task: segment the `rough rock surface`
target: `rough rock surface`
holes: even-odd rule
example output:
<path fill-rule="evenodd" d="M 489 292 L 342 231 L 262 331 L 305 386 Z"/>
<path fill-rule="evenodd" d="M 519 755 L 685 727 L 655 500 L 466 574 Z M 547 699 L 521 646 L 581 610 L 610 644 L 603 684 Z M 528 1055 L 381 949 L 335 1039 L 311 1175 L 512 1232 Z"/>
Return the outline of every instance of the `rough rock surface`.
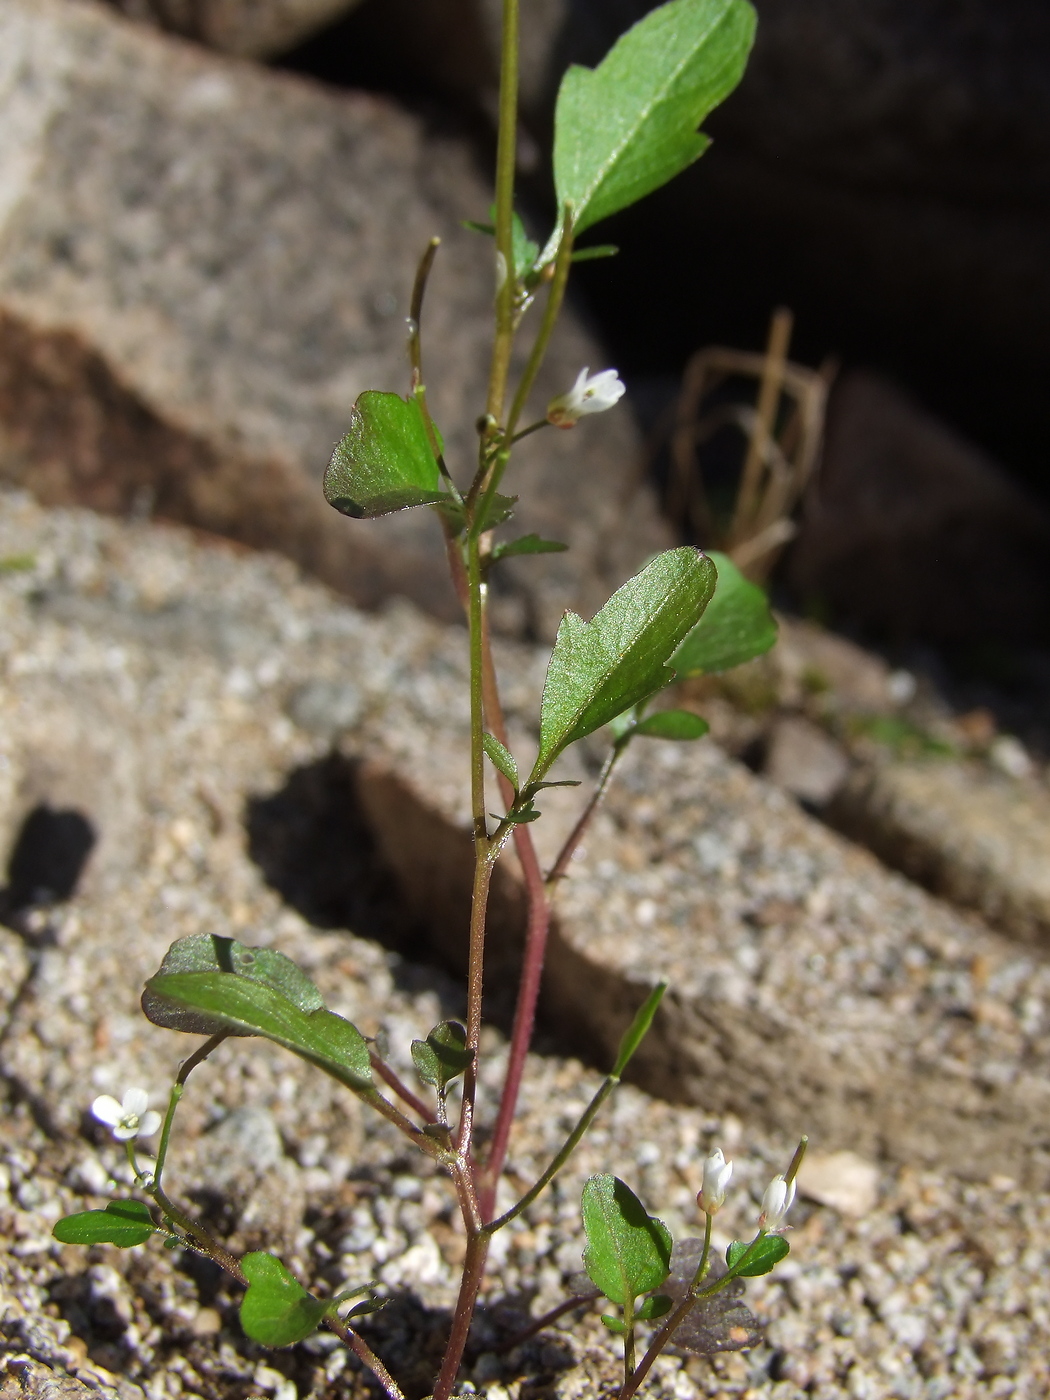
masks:
<path fill-rule="evenodd" d="M 402 1068 L 410 1038 L 459 1008 L 457 987 L 395 954 L 433 935 L 378 852 L 390 831 L 368 827 L 391 783 L 427 782 L 427 804 L 403 797 L 401 841 L 426 822 L 456 850 L 463 789 L 455 758 L 465 731 L 463 636 L 398 605 L 377 619 L 353 612 L 279 560 L 204 544 L 173 528 L 122 525 L 85 512 L 45 512 L 18 495 L 0 508 L 0 844 L 9 851 L 28 810 L 81 811 L 98 836 L 78 890 L 65 904 L 6 908 L 0 935 L 6 1013 L 0 1060 L 6 1095 L 0 1188 L 0 1327 L 9 1395 L 206 1396 L 367 1394 L 355 1367 L 323 1341 L 267 1354 L 238 1333 L 235 1294 L 209 1273 L 160 1251 L 73 1250 L 50 1239 L 54 1218 L 121 1190 L 123 1154 L 85 1114 L 92 1096 L 140 1082 L 160 1101 L 187 1042 L 140 1019 L 137 992 L 171 938 L 203 929 L 279 947 L 305 965 L 331 1003 L 372 1033 L 384 1028 Z M 467 1375 L 490 1399 L 592 1400 L 616 1379 L 615 1344 L 592 1313 L 501 1356 L 493 1347 L 520 1327 L 523 1297 L 536 1315 L 557 1303 L 580 1257 L 579 1187 L 597 1169 L 625 1175 L 678 1236 L 695 1234 L 699 1164 L 709 1142 L 738 1160 L 732 1194 L 715 1233 L 720 1247 L 752 1226 L 760 1191 L 805 1126 L 821 1148 L 883 1158 L 877 1207 L 860 1216 L 804 1201 L 795 1208 L 790 1267 L 750 1290 L 768 1341 L 746 1357 L 661 1362 L 649 1392 L 657 1400 L 748 1394 L 752 1400 L 1042 1396 L 1046 1387 L 1050 1199 L 1045 1192 L 1045 1105 L 1029 1084 L 1046 1070 L 1047 962 L 965 922 L 828 833 L 715 749 L 666 747 L 632 762 L 565 888 L 546 1006 L 558 1045 L 581 1034 L 590 1061 L 604 1062 L 615 1026 L 594 1014 L 605 987 L 617 1022 L 658 970 L 671 973 L 677 992 L 643 1069 L 652 1086 L 703 1105 L 661 1102 L 627 1086 L 544 1202 L 501 1238 Z M 238 1249 L 272 1247 L 321 1292 L 375 1278 L 395 1299 L 368 1333 L 413 1393 L 425 1394 L 462 1250 L 444 1184 L 401 1152 L 392 1131 L 321 1077 L 271 1046 L 225 1047 L 190 1081 L 168 1182 Z M 593 1067 L 537 1054 L 511 1155 L 515 1186 L 534 1177 L 598 1082 Z M 506 647 L 509 709 L 522 746 L 544 666 L 542 652 Z M 482 1113 L 491 1115 L 504 1049 L 486 1032 Z"/>
<path fill-rule="evenodd" d="M 264 58 L 287 50 L 353 7 L 359 0 L 107 0 L 118 10 L 130 18 L 151 23 L 165 30 L 228 53 L 251 58 Z"/>
<path fill-rule="evenodd" d="M 990 921 L 1022 938 L 1045 941 L 1050 934 L 1050 794 L 1039 779 L 1027 781 L 971 765 L 941 762 L 890 764 L 859 775 L 835 799 L 834 821 L 901 869 L 956 902 L 980 910 Z"/>
<path fill-rule="evenodd" d="M 476 451 L 474 424 L 486 383 L 492 295 L 491 266 L 484 242 L 458 225 L 488 208 L 489 197 L 464 148 L 377 98 L 329 95 L 314 85 L 212 56 L 75 0 L 9 0 L 0 10 L 0 113 L 6 132 L 0 176 L 0 471 L 47 501 L 178 518 L 249 543 L 275 547 L 368 606 L 398 592 L 451 619 L 458 609 L 447 582 L 440 534 L 426 512 L 408 512 L 351 531 L 320 495 L 321 474 L 360 390 L 407 388 L 403 321 L 416 263 L 431 234 L 444 238 L 424 316 L 425 364 L 452 471 L 471 472 Z M 573 551 L 507 574 L 507 595 L 495 621 L 510 630 L 549 636 L 566 601 L 593 608 L 664 536 L 648 497 L 622 519 L 618 496 L 632 469 L 637 442 L 627 411 L 618 409 L 575 432 L 538 434 L 525 443 L 509 485 L 524 492 L 519 527 L 571 540 Z M 602 355 L 571 318 L 564 324 L 535 394 L 538 405 L 570 384 L 583 363 L 596 369 Z"/>
<path fill-rule="evenodd" d="M 833 599 L 837 613 L 896 639 L 913 636 L 936 640 L 998 639 L 1007 641 L 1050 640 L 1050 517 L 980 451 L 957 436 L 891 384 L 872 374 L 853 372 L 837 384 L 831 397 L 821 472 L 807 498 L 800 531 L 788 559 L 788 578 L 799 597 Z"/>

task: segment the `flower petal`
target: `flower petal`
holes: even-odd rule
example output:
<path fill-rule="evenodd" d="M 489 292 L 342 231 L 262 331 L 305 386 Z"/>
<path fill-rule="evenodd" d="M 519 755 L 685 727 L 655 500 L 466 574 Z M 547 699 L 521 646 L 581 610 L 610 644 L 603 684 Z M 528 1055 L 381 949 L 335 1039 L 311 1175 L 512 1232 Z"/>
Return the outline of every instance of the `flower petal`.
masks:
<path fill-rule="evenodd" d="M 111 1127 L 115 1126 L 124 1117 L 124 1107 L 113 1096 L 108 1094 L 97 1097 L 92 1103 L 91 1110 L 93 1116 L 101 1122 Z"/>
<path fill-rule="evenodd" d="M 138 1135 L 139 1129 L 137 1123 L 133 1126 L 126 1123 L 122 1123 L 112 1127 L 113 1137 L 119 1141 L 127 1141 L 133 1139 Z"/>
<path fill-rule="evenodd" d="M 139 1118 L 147 1111 L 149 1103 L 149 1096 L 147 1091 L 141 1088 L 133 1087 L 125 1092 L 123 1100 L 123 1110 L 125 1115 L 134 1115 Z"/>
<path fill-rule="evenodd" d="M 139 1136 L 144 1137 L 148 1137 L 154 1135 L 160 1127 L 163 1120 L 161 1114 L 154 1110 L 149 1110 L 141 1118 L 139 1129 Z"/>

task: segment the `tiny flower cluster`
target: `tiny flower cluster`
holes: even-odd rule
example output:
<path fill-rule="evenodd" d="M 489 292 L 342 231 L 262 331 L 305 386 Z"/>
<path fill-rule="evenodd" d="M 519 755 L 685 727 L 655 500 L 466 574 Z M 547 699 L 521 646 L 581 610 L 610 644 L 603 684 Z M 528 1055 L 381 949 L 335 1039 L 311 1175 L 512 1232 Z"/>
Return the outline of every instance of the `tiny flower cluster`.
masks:
<path fill-rule="evenodd" d="M 704 1163 L 701 1189 L 697 1196 L 697 1205 L 706 1214 L 711 1217 L 722 1207 L 733 1171 L 733 1162 L 726 1160 L 721 1149 L 716 1148 L 707 1157 Z M 758 1229 L 769 1232 L 775 1232 L 782 1228 L 786 1216 L 795 1198 L 796 1184 L 794 1176 L 789 1180 L 782 1174 L 777 1174 L 768 1185 L 763 1195 Z"/>
<path fill-rule="evenodd" d="M 549 403 L 546 415 L 548 422 L 560 428 L 571 428 L 584 416 L 606 410 L 614 406 L 626 390 L 615 369 L 604 370 L 592 376 L 587 367 L 581 370 L 573 387 L 565 394 L 558 396 Z"/>
<path fill-rule="evenodd" d="M 110 1095 L 102 1095 L 96 1098 L 92 1105 L 92 1112 L 96 1119 L 108 1126 L 118 1141 L 129 1141 L 139 1137 L 149 1137 L 156 1133 L 162 1122 L 161 1114 L 148 1108 L 149 1097 L 146 1090 L 139 1088 L 128 1088 L 121 1103 Z"/>

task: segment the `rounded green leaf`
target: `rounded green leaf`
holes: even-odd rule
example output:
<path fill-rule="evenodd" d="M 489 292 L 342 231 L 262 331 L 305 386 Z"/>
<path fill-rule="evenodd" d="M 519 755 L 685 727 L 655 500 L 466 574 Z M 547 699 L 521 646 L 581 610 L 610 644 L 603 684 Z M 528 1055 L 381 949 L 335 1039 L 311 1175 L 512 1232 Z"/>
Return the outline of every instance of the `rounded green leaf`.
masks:
<path fill-rule="evenodd" d="M 281 1045 L 314 1064 L 357 1092 L 372 1088 L 372 1079 L 368 1044 L 351 1022 L 322 1007 L 306 1013 L 292 1000 L 270 987 L 242 975 L 220 972 L 187 972 L 155 975 L 145 988 L 152 1008 L 162 1003 L 193 1013 L 202 1013 L 209 1023 L 232 1034 L 259 1035 Z"/>
<path fill-rule="evenodd" d="M 691 741 L 701 738 L 709 732 L 709 725 L 702 717 L 689 711 L 672 709 L 655 713 L 641 720 L 633 729 L 634 735 L 680 741 Z"/>
<path fill-rule="evenodd" d="M 301 1286 L 279 1259 L 268 1253 L 256 1252 L 245 1255 L 240 1264 L 250 1284 L 241 1305 L 240 1316 L 243 1329 L 250 1338 L 272 1347 L 288 1346 L 304 1339 L 316 1331 L 331 1304 L 315 1298 Z"/>
<path fill-rule="evenodd" d="M 397 394 L 370 390 L 360 395 L 352 411 L 350 429 L 337 447 L 324 476 L 323 489 L 326 500 L 339 511 L 354 518 L 372 518 L 414 506 L 439 503 L 442 499 L 439 468 L 428 438 L 420 406 L 415 398 L 403 399 Z"/>
<path fill-rule="evenodd" d="M 412 1042 L 411 1052 L 417 1072 L 424 1083 L 442 1089 L 450 1082 L 464 1072 L 473 1060 L 473 1052 L 466 1048 L 466 1030 L 458 1021 L 444 1021 L 432 1030 L 425 1041 L 417 1040 Z"/>
<path fill-rule="evenodd" d="M 567 70 L 558 95 L 555 120 L 554 169 L 559 209 L 571 204 L 577 233 L 656 190 L 697 159 L 710 143 L 697 127 L 740 81 L 754 36 L 755 13 L 746 0 L 673 0 L 645 16 L 622 36 L 595 70 L 575 65 Z M 549 243 L 542 260 L 553 255 Z"/>
<path fill-rule="evenodd" d="M 672 1245 L 671 1235 L 661 1221 L 648 1215 L 640 1201 L 622 1180 L 603 1174 L 591 1178 L 584 1187 L 582 1208 L 587 1244 L 584 1254 L 584 1265 L 595 1286 L 611 1301 L 620 1305 L 659 1286 L 668 1277 Z"/>
<path fill-rule="evenodd" d="M 103 1210 L 92 1210 L 67 1216 L 59 1220 L 53 1228 L 53 1236 L 63 1243 L 87 1245 L 105 1243 L 123 1247 L 132 1247 L 143 1243 L 157 1230 L 146 1204 L 133 1200 L 111 1201 Z"/>
<path fill-rule="evenodd" d="M 287 956 L 273 949 L 248 947 L 231 938 L 199 933 L 179 939 L 168 949 L 157 975 L 210 972 L 231 974 L 265 986 L 286 998 L 302 1011 L 313 1012 L 324 1007 L 323 998 L 314 984 Z M 213 1035 L 227 1029 L 232 1034 L 252 1034 L 248 1031 L 233 1031 L 220 1020 L 199 1010 L 189 1010 L 158 997 L 149 983 L 142 997 L 142 1010 L 149 1020 L 160 1026 L 193 1034 Z"/>
<path fill-rule="evenodd" d="M 699 620 L 678 648 L 670 662 L 679 680 L 729 670 L 769 650 L 777 639 L 777 627 L 764 591 L 746 578 L 728 556 L 712 551 L 710 556 L 717 569 L 717 582 L 713 597 Z"/>
<path fill-rule="evenodd" d="M 763 1236 L 755 1245 L 748 1262 L 737 1272 L 739 1277 L 756 1277 L 771 1272 L 775 1265 L 789 1253 L 789 1242 L 780 1235 L 769 1234 Z M 728 1268 L 732 1270 L 751 1247 L 749 1243 L 734 1241 L 727 1247 L 726 1260 Z"/>
<path fill-rule="evenodd" d="M 636 1320 L 645 1321 L 654 1320 L 667 1314 L 673 1305 L 672 1297 L 661 1294 L 648 1296 L 635 1311 Z"/>
<path fill-rule="evenodd" d="M 662 552 L 617 591 L 589 623 L 569 611 L 562 620 L 548 668 L 541 706 L 540 749 L 530 782 L 541 779 L 559 753 L 569 745 L 611 721 L 674 678 L 666 662 L 699 619 L 712 596 L 717 578 L 714 564 L 700 550 L 684 547 Z"/>

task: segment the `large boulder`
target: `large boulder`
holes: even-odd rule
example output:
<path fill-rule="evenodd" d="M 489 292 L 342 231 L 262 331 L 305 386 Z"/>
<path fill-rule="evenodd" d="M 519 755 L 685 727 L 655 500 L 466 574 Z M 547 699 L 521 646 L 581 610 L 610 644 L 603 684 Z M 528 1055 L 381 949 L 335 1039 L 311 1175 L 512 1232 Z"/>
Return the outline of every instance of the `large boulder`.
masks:
<path fill-rule="evenodd" d="M 322 499 L 319 480 L 357 394 L 367 388 L 405 391 L 404 317 L 417 259 L 432 234 L 444 239 L 424 315 L 424 356 L 452 470 L 469 474 L 476 453 L 475 418 L 484 401 L 493 291 L 491 253 L 459 220 L 486 213 L 490 197 L 463 143 L 429 132 L 420 121 L 373 97 L 333 95 L 303 81 L 215 57 L 91 5 L 62 0 L 10 0 L 0 10 L 0 113 L 8 133 L 0 166 L 0 471 L 46 500 L 177 518 L 250 544 L 276 547 L 367 606 L 396 591 L 449 619 L 457 614 L 436 523 L 419 510 L 363 526 L 341 519 Z M 518 572 L 495 617 L 507 627 L 549 635 L 565 602 L 591 610 L 665 536 L 647 496 L 625 516 L 618 503 L 634 469 L 637 440 L 627 411 L 620 410 L 573 433 L 540 433 L 525 443 L 510 488 L 522 491 L 521 528 L 570 541 L 574 550 Z M 534 395 L 538 406 L 571 383 L 581 365 L 600 366 L 603 354 L 570 315 L 563 323 Z"/>
<path fill-rule="evenodd" d="M 952 642 L 1050 640 L 1050 514 L 1015 483 L 1002 468 L 882 377 L 855 371 L 841 378 L 831 394 L 821 470 L 807 497 L 800 531 L 787 560 L 787 577 L 799 598 L 829 602 L 840 616 L 895 639 L 918 636 Z"/>
<path fill-rule="evenodd" d="M 132 19 L 143 21 L 216 49 L 245 57 L 264 58 L 287 50 L 353 7 L 359 0 L 108 0 L 116 9 Z"/>
<path fill-rule="evenodd" d="M 201 546 L 181 532 L 113 523 L 87 513 L 43 512 L 21 498 L 1 506 L 0 649 L 0 845 L 18 850 L 77 812 L 96 840 L 82 843 L 80 891 L 33 962 L 15 933 L 0 935 L 10 1022 L 0 1066 L 63 1132 L 77 1125 L 88 1083 L 112 1092 L 132 1062 L 147 1083 L 162 1082 L 173 1039 L 138 1020 L 137 993 L 173 937 L 202 930 L 264 937 L 314 965 L 338 945 L 307 928 L 347 929 L 462 969 L 471 889 L 466 636 L 403 605 L 369 618 L 297 579 L 288 563 Z M 545 1013 L 560 1039 L 605 1066 L 634 1009 L 661 975 L 672 987 L 631 1072 L 650 1093 L 790 1134 L 805 1126 L 823 1145 L 986 1177 L 989 1163 L 1020 1180 L 1044 1179 L 1050 960 L 958 915 L 834 834 L 710 743 L 634 745 L 559 895 L 545 990 Z M 507 643 L 501 651 L 512 746 L 523 760 L 533 746 L 546 651 Z M 498 868 L 487 962 L 496 1013 L 512 981 L 522 924 L 521 890 L 511 860 Z M 580 800 L 575 789 L 545 793 L 536 838 L 549 861 Z M 383 1013 L 368 988 L 331 972 L 341 1003 L 373 1025 Z M 49 901 L 22 894 L 7 924 L 39 934 Z M 582 751 L 560 771 L 590 781 L 592 756 Z"/>

